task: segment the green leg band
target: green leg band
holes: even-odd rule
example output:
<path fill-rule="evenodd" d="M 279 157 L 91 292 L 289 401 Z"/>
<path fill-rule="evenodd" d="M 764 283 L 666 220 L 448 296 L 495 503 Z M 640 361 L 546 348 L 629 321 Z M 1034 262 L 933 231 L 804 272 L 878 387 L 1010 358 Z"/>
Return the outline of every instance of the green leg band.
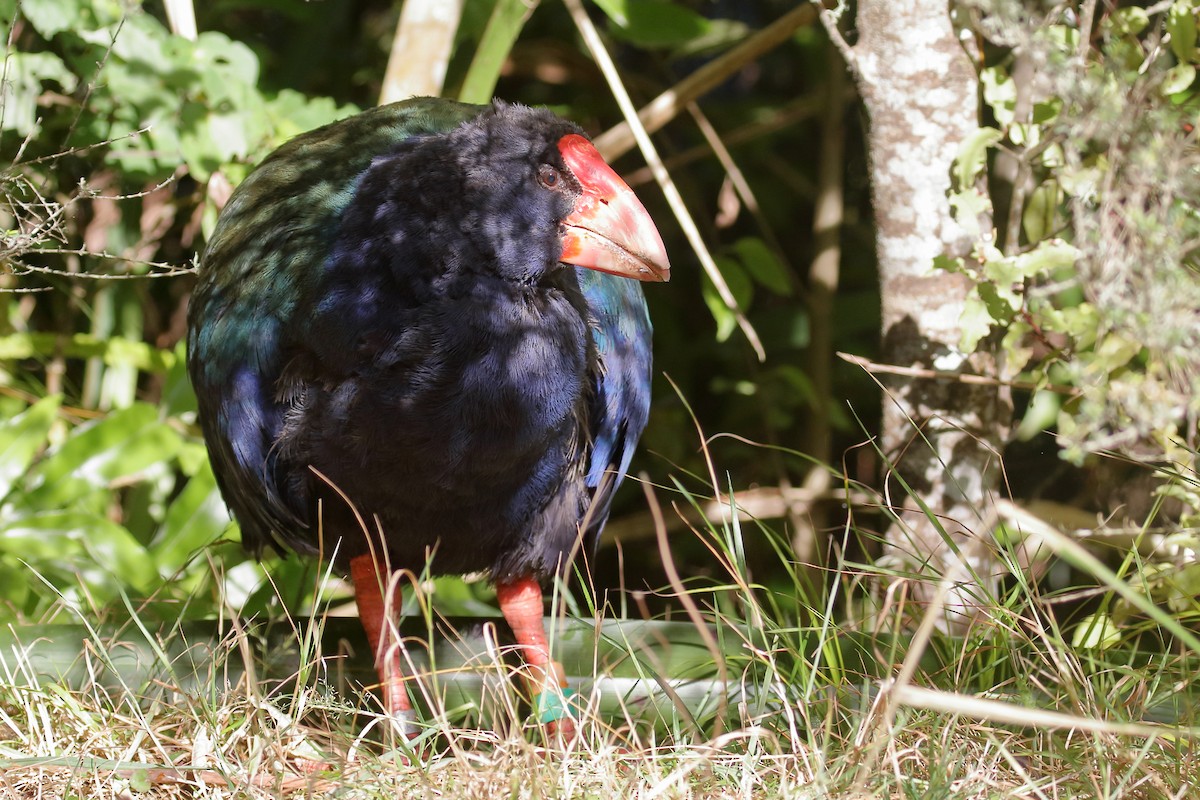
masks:
<path fill-rule="evenodd" d="M 531 703 L 534 714 L 541 723 L 551 723 L 566 717 L 573 717 L 570 700 L 577 694 L 572 688 L 564 687 L 559 690 L 540 692 L 532 697 Z"/>

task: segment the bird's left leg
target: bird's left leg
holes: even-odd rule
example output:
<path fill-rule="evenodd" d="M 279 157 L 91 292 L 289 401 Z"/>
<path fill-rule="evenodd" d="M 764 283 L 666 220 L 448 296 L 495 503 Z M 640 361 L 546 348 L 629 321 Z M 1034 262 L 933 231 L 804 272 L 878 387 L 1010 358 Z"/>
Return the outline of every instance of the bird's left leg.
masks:
<path fill-rule="evenodd" d="M 561 663 L 551 660 L 543 619 L 542 590 L 536 579 L 529 577 L 496 584 L 497 599 L 504 617 L 510 626 L 529 671 L 528 683 L 534 712 L 551 734 L 558 733 L 568 742 L 576 737 L 576 725 L 567 701 L 573 692 L 568 688 L 564 669 Z"/>
<path fill-rule="evenodd" d="M 398 634 L 398 624 L 401 606 L 401 595 L 399 583 L 393 584 L 389 570 L 370 553 L 353 558 L 350 562 L 351 576 L 361 621 L 374 656 L 374 662 L 380 681 L 384 707 L 401 734 L 410 738 L 416 735 L 415 717 L 405 684 L 402 663 L 401 645 Z"/>

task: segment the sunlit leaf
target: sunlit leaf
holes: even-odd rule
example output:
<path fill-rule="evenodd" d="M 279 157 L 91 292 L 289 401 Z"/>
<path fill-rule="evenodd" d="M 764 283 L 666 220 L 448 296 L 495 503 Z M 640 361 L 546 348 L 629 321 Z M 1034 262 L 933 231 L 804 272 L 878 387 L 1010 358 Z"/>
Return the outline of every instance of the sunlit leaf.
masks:
<path fill-rule="evenodd" d="M 1120 643 L 1121 639 L 1119 628 L 1109 614 L 1103 613 L 1096 613 L 1087 615 L 1075 630 L 1072 636 L 1072 645 L 1077 648 L 1084 649 L 1106 649 Z"/>
<path fill-rule="evenodd" d="M 1197 38 L 1196 15 L 1196 9 L 1192 0 L 1176 0 L 1169 9 L 1166 20 L 1166 28 L 1170 36 L 1170 46 L 1177 59 L 1182 63 L 1192 62 L 1196 59 L 1195 47 Z"/>
<path fill-rule="evenodd" d="M 47 444 L 47 436 L 55 419 L 62 399 L 58 396 L 50 396 L 42 399 L 14 418 L 0 423 L 0 501 L 9 494 L 15 483 L 27 470 L 37 454 Z"/>
<path fill-rule="evenodd" d="M 72 358 L 100 358 L 107 364 L 115 366 L 126 365 L 143 372 L 162 372 L 175 363 L 176 357 L 173 352 L 152 347 L 146 343 L 115 337 L 108 339 L 99 339 L 89 334 L 77 333 L 66 337 L 51 333 L 15 333 L 0 337 L 0 360 L 60 355 Z"/>
<path fill-rule="evenodd" d="M 1168 70 L 1161 85 L 1162 94 L 1169 95 L 1183 92 L 1190 88 L 1196 77 L 1196 67 L 1189 63 L 1181 63 Z"/>
<path fill-rule="evenodd" d="M 20 4 L 20 13 L 33 27 L 37 32 L 48 39 L 79 24 L 80 20 L 84 18 L 85 3 L 80 0 L 22 0 Z"/>
<path fill-rule="evenodd" d="M 743 267 L 734 259 L 718 255 L 716 262 L 739 307 L 744 310 L 748 307 L 753 295 L 753 284 Z M 702 285 L 703 298 L 717 324 L 717 341 L 725 342 L 736 328 L 736 318 L 709 280 L 704 279 Z"/>
<path fill-rule="evenodd" d="M 146 551 L 124 527 L 101 516 L 85 512 L 69 511 L 47 511 L 26 515 L 0 524 L 0 548 L 33 563 L 59 562 L 70 565 L 74 571 L 95 585 L 130 586 L 143 591 L 149 589 L 158 577 L 154 561 Z"/>
<path fill-rule="evenodd" d="M 30 471 L 29 482 L 32 490 L 25 499 L 34 507 L 47 508 L 61 507 L 79 494 L 80 484 L 96 488 L 106 487 L 119 478 L 126 479 L 136 476 L 150 466 L 172 458 L 182 445 L 182 439 L 178 431 L 159 418 L 157 409 L 145 403 L 138 403 L 97 421 L 80 427 L 59 447 L 53 450 Z"/>
<path fill-rule="evenodd" d="M 151 543 L 150 548 L 159 562 L 166 564 L 182 564 L 199 548 L 212 542 L 224 533 L 229 526 L 230 516 L 217 488 L 215 478 L 206 463 L 205 467 L 191 478 L 184 489 L 169 506 L 162 528 Z"/>
<path fill-rule="evenodd" d="M 965 137 L 959 147 L 958 155 L 954 167 L 954 176 L 957 186 L 961 188 L 970 187 L 986 165 L 987 150 L 1004 138 L 1002 132 L 994 128 L 982 127 Z"/>

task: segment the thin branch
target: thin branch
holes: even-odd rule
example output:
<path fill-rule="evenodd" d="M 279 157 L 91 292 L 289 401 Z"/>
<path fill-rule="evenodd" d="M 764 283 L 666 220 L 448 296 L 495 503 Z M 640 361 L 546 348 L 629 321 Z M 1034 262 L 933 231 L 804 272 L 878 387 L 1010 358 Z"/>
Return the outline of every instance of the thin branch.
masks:
<path fill-rule="evenodd" d="M 1006 387 L 1031 391 L 1044 390 L 1070 396 L 1080 395 L 1081 391 L 1076 387 L 1054 384 L 1046 384 L 1030 381 L 1016 381 L 1002 380 L 982 375 L 968 374 L 952 371 L 884 364 L 872 361 L 863 357 L 838 351 L 837 356 L 847 362 L 860 367 L 870 374 L 889 374 L 902 376 L 959 382 L 964 384 Z"/>
<path fill-rule="evenodd" d="M 845 10 L 846 6 L 839 6 L 835 15 L 834 10 L 826 9 L 814 1 L 813 5 L 821 8 L 819 18 L 833 46 L 839 51 L 847 67 L 854 76 L 858 83 L 862 84 L 862 75 L 857 58 L 852 46 L 846 41 L 841 32 L 839 25 L 841 12 Z"/>
<path fill-rule="evenodd" d="M 689 112 L 705 139 L 707 144 L 725 171 L 741 202 L 750 212 L 756 223 L 763 238 L 768 244 L 781 264 L 785 266 L 788 279 L 793 289 L 798 292 L 802 290 L 793 267 L 782 245 L 765 216 L 751 186 L 717 131 L 706 116 L 695 102 L 690 102 L 687 107 Z"/>
<path fill-rule="evenodd" d="M 1080 34 L 1079 38 L 1077 55 L 1081 62 L 1086 62 L 1090 49 L 1093 24 L 1097 0 L 1084 0 L 1080 11 L 1079 30 Z"/>
<path fill-rule="evenodd" d="M 825 99 L 819 96 L 806 96 L 774 110 L 769 117 L 753 121 L 726 133 L 721 139 L 727 148 L 750 142 L 817 116 L 825 108 Z M 670 171 L 713 155 L 711 147 L 706 143 L 693 146 L 665 159 L 664 164 Z M 653 181 L 653 174 L 649 167 L 644 167 L 623 176 L 630 187 Z M 852 87 L 848 87 L 845 97 L 845 102 L 850 102 L 856 95 Z"/>
<path fill-rule="evenodd" d="M 110 260 L 110 261 L 144 265 L 153 269 L 163 271 L 140 274 L 103 274 L 76 272 L 57 268 L 32 265 L 16 261 L 10 274 L 18 277 L 30 274 L 39 274 L 78 279 L 101 280 L 122 280 L 171 277 L 196 273 L 196 265 L 181 266 L 163 262 L 144 261 L 106 252 L 94 252 L 83 249 L 57 248 L 39 248 L 28 252 L 39 254 L 69 255 Z"/>
<path fill-rule="evenodd" d="M 706 64 L 647 104 L 636 116 L 647 132 L 653 133 L 673 119 L 691 102 L 723 82 L 731 75 L 788 40 L 794 31 L 812 23 L 817 17 L 816 6 L 805 4 L 794 9 L 754 34 L 718 58 Z M 627 121 L 619 124 L 594 139 L 594 144 L 606 159 L 613 160 L 630 151 L 638 140 L 629 121 L 633 115 L 627 115 Z"/>

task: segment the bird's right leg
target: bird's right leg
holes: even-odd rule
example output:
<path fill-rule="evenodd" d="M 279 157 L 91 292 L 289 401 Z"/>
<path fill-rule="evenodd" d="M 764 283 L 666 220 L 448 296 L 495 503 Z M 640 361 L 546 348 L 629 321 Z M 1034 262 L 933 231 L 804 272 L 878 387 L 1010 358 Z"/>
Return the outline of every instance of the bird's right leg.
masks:
<path fill-rule="evenodd" d="M 374 656 L 374 662 L 379 678 L 384 707 L 400 733 L 410 738 L 417 734 L 415 717 L 405 684 L 398 627 L 401 607 L 401 593 L 399 583 L 391 581 L 390 571 L 370 554 L 354 557 L 350 562 L 351 578 L 361 621 Z"/>
<path fill-rule="evenodd" d="M 563 664 L 552 659 L 544 625 L 543 594 L 539 583 L 532 577 L 524 577 L 505 583 L 496 583 L 497 599 L 503 614 L 510 626 L 529 672 L 528 685 L 535 713 L 552 736 L 560 736 L 567 742 L 576 739 L 576 725 L 569 698 L 575 693 L 569 688 Z"/>

